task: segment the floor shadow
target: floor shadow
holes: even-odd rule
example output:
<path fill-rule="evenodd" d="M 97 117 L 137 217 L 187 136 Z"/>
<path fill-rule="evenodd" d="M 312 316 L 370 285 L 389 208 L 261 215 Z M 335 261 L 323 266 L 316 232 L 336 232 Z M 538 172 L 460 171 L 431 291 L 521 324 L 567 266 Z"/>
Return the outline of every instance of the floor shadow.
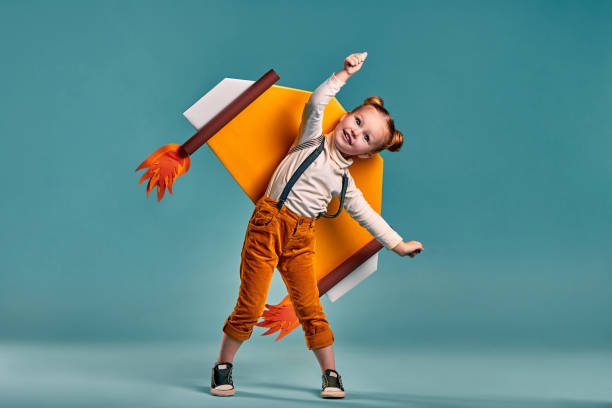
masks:
<path fill-rule="evenodd" d="M 306 387 L 294 385 L 286 384 L 280 384 L 261 382 L 249 382 L 248 386 L 256 387 L 269 388 L 280 389 L 288 391 L 293 391 L 302 392 L 314 395 L 318 397 L 320 394 L 321 390 L 313 387 Z"/>
<path fill-rule="evenodd" d="M 347 397 L 336 402 L 345 407 L 396 407 L 419 408 L 512 408 L 516 407 L 525 408 L 612 408 L 612 401 L 593 401 L 550 399 L 524 398 L 480 397 L 469 398 L 463 397 L 430 396 L 402 393 L 395 393 L 376 391 L 369 392 L 365 391 L 347 391 Z M 242 385 L 249 390 L 238 390 L 233 398 L 242 399 L 242 398 L 283 402 L 296 404 L 312 404 L 321 402 L 319 395 L 320 391 L 313 388 L 282 384 L 259 382 L 250 382 Z M 299 392 L 305 394 L 303 398 L 273 395 L 270 389 Z M 208 386 L 197 385 L 188 388 L 210 395 L 210 390 Z M 251 389 L 264 388 L 264 392 L 255 392 Z"/>
<path fill-rule="evenodd" d="M 313 398 L 306 398 L 302 399 L 298 398 L 293 398 L 280 396 L 276 396 L 270 393 L 271 392 L 260 393 L 249 391 L 241 390 L 237 390 L 234 396 L 236 398 L 250 398 L 266 400 L 271 400 L 287 402 L 300 403 L 311 403 L 313 400 Z M 191 388 L 201 393 L 208 394 L 212 397 L 216 397 L 210 394 L 210 387 L 206 386 L 198 386 Z M 286 388 L 282 386 L 277 386 L 276 389 L 293 390 L 297 390 L 292 388 Z M 309 389 L 305 391 L 312 393 L 313 389 Z M 317 397 L 320 395 L 317 393 L 312 394 Z M 248 385 L 249 388 L 253 387 L 253 385 Z M 297 391 L 304 391 L 304 389 L 300 389 Z"/>

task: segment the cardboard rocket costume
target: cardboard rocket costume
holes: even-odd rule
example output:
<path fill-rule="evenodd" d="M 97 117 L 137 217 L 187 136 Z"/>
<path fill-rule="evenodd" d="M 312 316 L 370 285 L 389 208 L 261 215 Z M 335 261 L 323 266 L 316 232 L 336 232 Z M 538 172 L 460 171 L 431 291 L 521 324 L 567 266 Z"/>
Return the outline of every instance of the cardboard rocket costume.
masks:
<path fill-rule="evenodd" d="M 153 187 L 158 186 L 158 201 L 163 197 L 165 186 L 172 193 L 171 187 L 174 180 L 189 169 L 189 156 L 206 141 L 213 151 L 254 203 L 262 198 L 275 171 L 287 154 L 303 147 L 298 145 L 297 135 L 305 105 L 311 92 L 273 85 L 279 77 L 271 70 L 256 82 L 226 78 L 205 95 L 183 114 L 199 132 L 182 146 L 170 145 L 159 149 L 136 169 L 150 167 L 139 182 L 149 178 L 147 196 Z M 377 253 L 383 246 L 344 210 L 335 219 L 317 218 L 316 239 L 314 245 L 314 268 L 318 282 L 319 295 L 327 294 L 333 302 L 377 269 Z M 350 168 L 352 187 L 360 190 L 372 209 L 380 214 L 383 158 L 376 154 L 367 160 L 355 158 Z M 264 320 L 256 325 L 270 328 L 265 334 L 281 331 L 278 340 L 299 325 L 287 296 L 278 306 L 269 306 L 263 314 Z M 333 97 L 326 106 L 322 123 L 322 133 L 330 132 L 345 111 Z M 338 198 L 333 198 L 326 213 L 334 215 L 342 209 Z M 383 240 L 388 247 L 402 237 L 388 235 Z M 315 144 L 322 149 L 325 141 L 323 134 L 316 142 L 311 141 L 310 150 L 314 150 Z"/>

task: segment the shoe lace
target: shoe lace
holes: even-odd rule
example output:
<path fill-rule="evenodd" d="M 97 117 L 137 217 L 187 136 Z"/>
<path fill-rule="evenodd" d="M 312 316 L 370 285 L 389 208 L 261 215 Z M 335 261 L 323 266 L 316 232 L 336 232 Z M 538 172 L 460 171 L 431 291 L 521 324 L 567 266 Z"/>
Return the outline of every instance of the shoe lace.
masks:
<path fill-rule="evenodd" d="M 343 389 L 343 385 L 342 382 L 341 377 L 336 371 L 333 372 L 335 372 L 337 376 L 336 377 L 332 377 L 332 376 L 326 373 L 322 376 L 323 378 L 323 389 L 324 389 L 329 386 L 330 386 L 330 379 L 334 378 L 333 379 L 333 381 L 335 387 L 336 383 L 338 384 L 340 389 Z"/>

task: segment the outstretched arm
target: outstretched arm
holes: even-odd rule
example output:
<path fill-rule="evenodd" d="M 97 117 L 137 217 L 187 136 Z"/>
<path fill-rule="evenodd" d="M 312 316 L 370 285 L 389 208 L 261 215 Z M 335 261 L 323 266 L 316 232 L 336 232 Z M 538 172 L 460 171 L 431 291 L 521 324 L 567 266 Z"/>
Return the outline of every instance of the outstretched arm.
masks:
<path fill-rule="evenodd" d="M 344 207 L 349 213 L 361 226 L 365 228 L 384 246 L 388 249 L 391 249 L 399 255 L 402 256 L 408 255 L 412 257 L 424 250 L 422 244 L 417 241 L 412 241 L 404 242 L 401 236 L 388 225 L 381 215 L 374 210 L 365 199 L 362 193 L 356 186 L 352 177 L 349 177 L 349 182 L 346 193 Z"/>

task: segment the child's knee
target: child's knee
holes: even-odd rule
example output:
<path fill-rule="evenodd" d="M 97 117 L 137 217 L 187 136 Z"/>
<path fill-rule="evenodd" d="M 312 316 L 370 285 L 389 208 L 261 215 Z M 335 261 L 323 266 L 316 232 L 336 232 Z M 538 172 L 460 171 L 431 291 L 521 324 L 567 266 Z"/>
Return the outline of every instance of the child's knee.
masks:
<path fill-rule="evenodd" d="M 313 335 L 330 330 L 329 325 L 324 313 L 319 313 L 303 316 L 298 318 L 302 326 L 305 335 L 309 336 Z"/>
<path fill-rule="evenodd" d="M 306 303 L 294 303 L 294 307 L 296 315 L 301 322 L 306 321 L 310 321 L 325 320 L 325 315 L 320 301 L 317 297 L 314 301 Z"/>

